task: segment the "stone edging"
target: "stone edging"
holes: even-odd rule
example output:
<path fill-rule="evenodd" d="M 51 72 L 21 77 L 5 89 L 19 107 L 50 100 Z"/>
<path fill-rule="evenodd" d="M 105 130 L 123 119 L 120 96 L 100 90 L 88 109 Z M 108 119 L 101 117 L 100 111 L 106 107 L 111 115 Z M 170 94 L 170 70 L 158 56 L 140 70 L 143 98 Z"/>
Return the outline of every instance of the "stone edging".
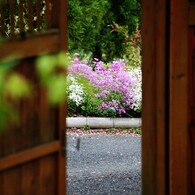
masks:
<path fill-rule="evenodd" d="M 141 127 L 141 118 L 112 118 L 94 117 L 67 117 L 66 120 L 66 127 L 70 128 L 73 127 L 79 128 L 83 127 L 87 125 L 91 128 L 126 128 L 137 127 Z"/>

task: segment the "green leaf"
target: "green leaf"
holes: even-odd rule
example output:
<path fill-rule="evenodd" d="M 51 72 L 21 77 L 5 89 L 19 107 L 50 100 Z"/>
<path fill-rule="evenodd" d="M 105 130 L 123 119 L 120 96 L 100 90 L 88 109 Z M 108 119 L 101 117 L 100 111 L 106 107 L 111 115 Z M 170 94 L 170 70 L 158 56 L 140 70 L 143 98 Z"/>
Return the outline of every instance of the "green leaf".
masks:
<path fill-rule="evenodd" d="M 12 96 L 14 98 L 20 98 L 25 96 L 29 96 L 30 94 L 30 86 L 26 79 L 25 79 L 20 75 L 15 73 L 11 75 L 10 75 L 6 81 L 5 86 L 5 93 Z"/>
<path fill-rule="evenodd" d="M 43 57 L 39 57 L 37 60 L 37 66 L 36 66 L 38 74 L 39 74 L 41 80 L 44 82 L 48 77 L 54 70 L 55 66 L 55 59 L 51 56 L 41 56 Z"/>
<path fill-rule="evenodd" d="M 48 99 L 50 103 L 55 104 L 56 104 L 65 100 L 66 96 L 66 77 L 64 75 L 60 75 L 58 76 L 54 76 L 51 78 L 50 79 L 50 84 L 48 86 Z"/>
<path fill-rule="evenodd" d="M 60 53 L 55 56 L 56 58 L 56 62 L 57 66 L 58 66 L 62 67 L 67 68 L 71 65 L 70 61 L 67 56 L 66 53 L 62 52 Z"/>

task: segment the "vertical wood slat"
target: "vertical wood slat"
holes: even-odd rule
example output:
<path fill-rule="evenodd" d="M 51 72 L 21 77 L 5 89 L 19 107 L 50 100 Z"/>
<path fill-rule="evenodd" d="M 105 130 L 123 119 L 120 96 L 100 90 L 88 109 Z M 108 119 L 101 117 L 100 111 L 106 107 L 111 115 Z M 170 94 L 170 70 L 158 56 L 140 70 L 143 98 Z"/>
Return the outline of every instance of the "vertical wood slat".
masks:
<path fill-rule="evenodd" d="M 34 59 L 30 58 L 31 59 L 25 59 L 20 65 L 21 68 L 20 71 L 24 76 L 26 78 L 32 83 L 33 87 L 33 88 L 36 92 L 32 94 L 32 95 L 30 98 L 22 100 L 20 108 L 21 112 L 21 129 L 23 132 L 23 136 L 25 136 L 25 141 L 24 145 L 26 146 L 26 149 L 37 145 L 39 143 L 39 126 L 40 126 L 37 114 L 38 111 L 37 110 L 38 104 L 37 99 L 37 93 L 36 88 L 38 84 L 36 76 L 35 65 Z M 27 112 L 30 110 L 32 112 Z"/>
<path fill-rule="evenodd" d="M 38 194 L 42 195 L 43 194 L 52 195 L 56 194 L 56 185 L 57 181 L 55 177 L 56 173 L 55 166 L 56 168 L 56 160 L 53 156 L 49 156 L 44 158 L 39 162 L 39 179 L 40 183 L 38 191 Z"/>
<path fill-rule="evenodd" d="M 68 39 L 68 17 L 67 19 L 68 15 L 67 11 L 68 9 L 68 1 L 66 0 L 60 0 L 57 2 L 54 0 L 52 0 L 52 6 L 53 4 L 52 11 L 52 21 L 51 19 L 52 27 L 55 28 L 59 28 L 60 31 L 59 36 L 60 34 L 60 39 L 59 46 L 61 51 L 67 51 Z M 59 15 L 60 12 L 60 17 Z"/>
<path fill-rule="evenodd" d="M 33 195 L 35 194 L 39 194 L 37 193 L 39 190 L 39 182 L 38 178 L 39 172 L 39 161 L 34 161 L 23 165 L 22 168 L 22 176 L 21 174 L 22 182 L 22 190 L 23 194 Z"/>
<path fill-rule="evenodd" d="M 18 194 L 22 194 L 22 189 L 21 182 L 22 178 L 20 177 L 22 173 L 20 167 L 12 169 L 11 169 L 6 172 L 7 173 L 3 175 L 3 189 L 0 190 L 4 190 L 4 194 L 9 195 Z"/>
<path fill-rule="evenodd" d="M 170 51 L 170 115 L 170 128 L 169 126 L 170 131 L 169 135 L 170 137 L 170 141 L 169 145 L 170 149 L 169 151 L 170 153 L 169 157 L 170 175 L 169 182 L 170 180 L 170 195 L 188 195 L 187 171 L 188 173 L 188 161 L 187 146 L 188 142 L 187 113 L 188 106 L 187 99 L 187 77 L 188 55 L 188 35 L 187 31 L 188 13 L 188 0 L 171 0 L 171 16 Z"/>
<path fill-rule="evenodd" d="M 47 28 L 49 29 L 51 25 L 51 11 L 52 5 L 50 0 L 45 0 L 46 6 L 46 10 L 45 14 L 46 24 Z"/>
<path fill-rule="evenodd" d="M 1 15 L 0 20 L 0 33 L 3 35 L 7 34 L 5 32 L 5 13 L 6 9 L 5 8 L 5 2 L 6 1 L 2 0 L 0 6 L 0 11 Z"/>
<path fill-rule="evenodd" d="M 67 190 L 67 186 L 66 182 L 67 170 L 66 164 L 67 166 L 66 157 L 66 148 L 65 150 L 66 144 L 66 136 L 65 131 L 66 123 L 65 125 L 66 111 L 66 107 L 64 103 L 63 103 L 59 106 L 58 113 L 58 119 L 59 123 L 58 130 L 58 136 L 61 141 L 61 149 L 58 154 L 58 168 L 59 166 L 57 177 L 58 182 L 57 185 L 57 194 L 62 195 L 66 194 L 65 193 L 66 188 Z"/>
<path fill-rule="evenodd" d="M 46 156 L 36 160 L 27 163 L 7 170 L 5 175 L 1 171 L 0 174 L 0 188 L 1 194 L 5 195 L 22 194 L 26 194 L 30 195 L 37 194 L 43 195 L 42 194 L 52 195 L 56 194 L 57 195 L 57 190 L 56 185 L 57 187 L 57 181 L 55 177 L 56 173 L 56 164 L 57 160 L 55 154 L 47 156 Z"/>
<path fill-rule="evenodd" d="M 39 32 L 42 28 L 41 25 L 42 20 L 41 15 L 41 1 L 39 0 L 37 2 L 36 15 L 37 18 L 36 23 L 36 27 Z"/>
<path fill-rule="evenodd" d="M 10 10 L 10 18 L 11 32 L 11 36 L 15 35 L 14 34 L 15 22 L 14 14 L 15 15 L 14 9 L 15 3 L 15 1 L 13 0 L 9 0 Z"/>
<path fill-rule="evenodd" d="M 143 91 L 142 114 L 142 186 L 142 194 L 159 195 L 166 195 L 168 190 L 168 186 L 166 182 L 168 169 L 166 162 L 167 158 L 167 147 L 166 149 L 167 139 L 166 135 L 167 127 L 167 120 L 166 116 L 168 109 L 167 105 L 168 95 L 166 92 L 167 86 L 166 76 L 167 72 L 167 46 L 167 36 L 165 32 L 167 27 L 166 15 L 167 13 L 168 1 L 164 0 L 154 1 L 153 0 L 147 1 L 142 1 L 142 57 L 143 85 L 142 87 Z"/>
<path fill-rule="evenodd" d="M 59 3 L 55 3 L 57 2 L 55 0 L 51 0 L 52 6 L 52 14 L 51 19 L 52 17 L 51 22 L 51 27 L 54 28 L 58 28 L 59 24 L 58 26 L 59 22 L 59 18 L 57 17 L 59 12 L 60 6 L 59 8 Z"/>
<path fill-rule="evenodd" d="M 60 35 L 59 33 L 60 39 L 60 44 L 59 46 L 61 51 L 67 51 L 68 47 L 68 0 L 59 0 L 60 5 L 59 8 L 60 17 L 59 18 L 59 23 Z"/>
<path fill-rule="evenodd" d="M 25 31 L 24 27 L 25 29 L 24 22 L 24 0 L 20 0 L 19 3 L 19 13 L 20 27 L 20 33 L 24 33 Z"/>
<path fill-rule="evenodd" d="M 47 94 L 45 89 L 41 89 L 39 93 L 40 94 L 39 99 L 39 113 L 38 111 L 40 122 L 41 120 L 40 125 L 40 140 L 41 142 L 45 142 L 49 141 L 48 138 L 48 136 L 53 132 L 50 132 L 47 130 L 54 131 L 54 129 L 48 129 L 49 127 L 48 123 L 50 123 L 49 118 L 49 108 L 47 98 Z M 46 134 L 45 130 L 49 132 Z"/>
<path fill-rule="evenodd" d="M 161 195 L 167 195 L 169 186 L 167 185 L 168 173 L 168 165 L 167 160 L 168 162 L 167 147 L 168 139 L 167 134 L 168 136 L 167 130 L 168 122 L 167 117 L 168 109 L 169 109 L 167 104 L 168 100 L 168 87 L 169 89 L 167 76 L 168 72 L 168 60 L 169 56 L 168 51 L 169 53 L 168 46 L 169 48 L 168 41 L 168 33 L 165 33 L 169 30 L 168 26 L 169 24 L 166 17 L 169 12 L 169 1 L 165 0 L 157 0 L 155 8 L 155 41 L 155 45 L 156 55 L 155 53 L 156 62 L 154 66 L 156 66 L 156 95 L 156 135 L 156 181 L 157 185 L 156 194 Z"/>
<path fill-rule="evenodd" d="M 66 149 L 65 151 L 63 147 L 66 147 L 66 138 L 65 129 L 66 125 L 65 121 L 67 108 L 65 104 L 63 103 L 62 103 L 59 108 L 59 127 L 58 132 L 60 140 L 61 138 L 62 149 L 60 153 L 59 151 L 58 158 L 59 166 L 62 171 L 58 173 L 58 179 L 59 183 L 58 184 L 58 194 L 63 195 L 64 195 L 66 188 L 67 190 L 67 183 L 62 181 L 66 180 L 66 178 L 63 177 L 67 175 L 67 169 L 66 164 L 67 166 L 66 157 Z M 59 34 L 60 38 L 59 47 L 60 51 L 67 51 L 68 45 L 68 17 L 67 19 L 68 11 L 68 0 L 59 0 L 58 4 L 57 9 L 59 9 L 60 16 L 59 17 L 58 23 L 60 31 Z"/>
<path fill-rule="evenodd" d="M 195 194 L 195 141 L 194 143 L 195 137 L 195 28 L 194 26 L 189 28 L 189 58 L 188 77 L 189 82 L 188 87 L 188 96 L 189 108 L 188 113 L 189 127 L 188 125 L 189 131 L 189 145 L 188 143 L 189 149 L 188 148 L 189 153 L 189 167 L 188 171 L 189 171 L 188 177 L 189 177 L 188 181 L 189 185 L 189 194 Z"/>
<path fill-rule="evenodd" d="M 4 189 L 4 183 L 3 174 L 4 173 L 0 172 L 0 187 L 2 194 L 5 194 L 4 191 L 3 187 Z"/>
<path fill-rule="evenodd" d="M 155 136 L 156 138 L 156 118 L 155 109 L 156 105 L 155 93 L 156 95 L 155 86 L 155 54 L 154 42 L 155 41 L 151 42 L 155 36 L 154 25 L 154 17 L 155 19 L 154 11 L 155 5 L 153 0 L 150 0 L 150 3 L 146 0 L 142 2 L 142 31 L 141 29 L 142 37 L 142 76 L 142 96 L 144 97 L 142 103 L 142 162 L 142 194 L 146 194 L 155 195 L 156 193 L 156 171 L 155 173 L 156 168 L 155 164 L 156 160 L 156 153 L 155 149 L 156 143 Z M 150 45 L 150 49 L 147 49 L 148 45 Z"/>
<path fill-rule="evenodd" d="M 28 0 L 28 21 L 29 31 L 32 32 L 33 30 L 33 0 Z"/>

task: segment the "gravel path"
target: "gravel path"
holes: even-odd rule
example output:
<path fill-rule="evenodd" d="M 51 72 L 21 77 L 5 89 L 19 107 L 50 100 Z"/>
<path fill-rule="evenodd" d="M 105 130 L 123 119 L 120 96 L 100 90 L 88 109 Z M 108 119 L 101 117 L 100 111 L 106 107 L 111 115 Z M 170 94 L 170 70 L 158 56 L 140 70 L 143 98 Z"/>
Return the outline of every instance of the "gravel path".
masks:
<path fill-rule="evenodd" d="M 97 133 L 90 133 L 86 134 L 76 132 L 72 132 L 67 134 L 67 140 L 68 170 L 67 168 L 68 176 L 67 181 L 68 185 L 67 194 L 70 195 L 136 195 L 141 194 L 141 137 L 130 134 L 126 134 L 122 135 L 118 133 L 111 134 Z"/>

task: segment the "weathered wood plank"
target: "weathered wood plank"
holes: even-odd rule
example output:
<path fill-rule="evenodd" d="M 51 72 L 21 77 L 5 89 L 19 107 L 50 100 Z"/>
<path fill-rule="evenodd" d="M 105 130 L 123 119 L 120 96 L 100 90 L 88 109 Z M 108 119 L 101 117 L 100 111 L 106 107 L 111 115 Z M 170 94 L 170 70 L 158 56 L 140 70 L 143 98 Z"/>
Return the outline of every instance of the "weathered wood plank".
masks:
<path fill-rule="evenodd" d="M 57 176 L 56 171 L 56 164 L 57 160 L 56 159 L 56 155 L 53 155 L 40 159 L 39 166 L 39 178 L 40 184 L 38 194 L 43 194 L 52 195 L 57 194 L 57 183 L 58 181 L 56 177 Z"/>
<path fill-rule="evenodd" d="M 41 10 L 42 6 L 41 5 L 41 1 L 37 1 L 36 18 L 37 16 L 36 23 L 36 27 L 38 31 L 41 31 L 42 27 L 42 20 L 43 22 L 41 15 Z"/>
<path fill-rule="evenodd" d="M 15 29 L 15 21 L 14 14 L 15 16 L 14 8 L 15 4 L 14 0 L 9 0 L 10 15 L 10 20 L 11 30 L 10 28 L 11 32 L 11 36 L 13 36 L 15 32 L 14 27 Z"/>
<path fill-rule="evenodd" d="M 66 171 L 67 167 L 65 166 L 67 165 L 66 160 L 66 150 L 64 149 L 66 146 L 66 138 L 64 132 L 65 124 L 66 110 L 67 110 L 66 107 L 65 103 L 63 103 L 59 106 L 58 115 L 58 125 L 59 123 L 58 130 L 58 136 L 61 141 L 61 149 L 59 153 L 58 154 L 58 168 L 59 166 L 58 174 L 57 178 L 58 178 L 57 194 L 64 195 L 65 191 L 65 190 L 67 187 L 66 182 L 64 182 L 65 176 L 67 172 Z M 60 28 L 60 44 L 59 46 L 61 51 L 67 51 L 68 45 L 68 16 L 67 18 L 68 10 L 68 1 L 60 0 L 58 4 L 56 4 L 56 10 L 59 10 L 60 16 L 58 22 L 58 24 Z"/>
<path fill-rule="evenodd" d="M 33 30 L 33 1 L 32 0 L 28 0 L 28 23 L 29 31 L 32 32 Z"/>
<path fill-rule="evenodd" d="M 68 1 L 66 0 L 59 0 L 59 11 L 60 15 L 59 20 L 60 35 L 60 50 L 63 51 L 67 51 L 68 47 Z"/>
<path fill-rule="evenodd" d="M 1 15 L 0 20 L 0 31 L 1 35 L 5 36 L 3 35 L 7 34 L 4 32 L 6 31 L 5 26 L 5 10 L 6 12 L 5 5 L 5 0 L 3 0 L 1 1 L 0 10 Z"/>
<path fill-rule="evenodd" d="M 195 194 L 195 140 L 194 142 L 195 138 L 195 26 L 189 28 L 189 57 L 188 76 L 188 100 L 189 104 L 188 111 L 188 122 L 189 134 L 188 153 L 189 151 L 188 161 L 189 169 L 188 167 L 189 175 L 188 173 L 189 179 L 188 177 L 189 189 L 189 193 L 191 194 Z"/>
<path fill-rule="evenodd" d="M 22 190 L 21 181 L 22 180 L 21 175 L 21 167 L 17 167 L 17 168 L 7 170 L 5 175 L 5 172 L 3 175 L 3 189 L 0 190 L 3 190 L 3 194 L 10 195 L 17 194 L 15 195 L 22 194 Z"/>
<path fill-rule="evenodd" d="M 143 43 L 142 52 L 143 50 L 142 57 L 143 62 L 142 66 L 143 74 L 143 90 L 142 131 L 142 182 L 143 194 L 166 195 L 168 192 L 168 163 L 167 144 L 168 138 L 167 134 L 168 130 L 168 118 L 167 114 L 169 109 L 168 104 L 169 97 L 168 88 L 168 79 L 167 74 L 169 73 L 168 69 L 169 61 L 169 38 L 168 36 L 169 24 L 167 16 L 169 13 L 169 1 L 164 0 L 154 1 L 142 1 L 142 45 Z"/>
<path fill-rule="evenodd" d="M 170 108 L 169 121 L 170 119 L 169 134 L 170 139 L 169 146 L 170 147 L 169 154 L 170 178 L 169 177 L 170 192 L 168 192 L 172 195 L 176 194 L 179 195 L 188 195 L 188 186 L 187 179 L 188 169 L 187 146 L 188 142 L 187 113 L 188 106 L 187 97 L 187 91 L 188 87 L 187 85 L 188 47 L 188 29 L 187 31 L 188 23 L 188 1 L 184 0 L 171 0 L 171 18 L 170 25 L 171 23 L 170 36 L 170 103 L 169 101 Z"/>
<path fill-rule="evenodd" d="M 51 23 L 51 15 L 52 7 L 51 0 L 45 0 L 46 8 L 45 16 L 47 29 L 49 29 L 50 28 L 52 24 Z"/>
<path fill-rule="evenodd" d="M 194 26 L 195 24 L 195 6 L 193 5 L 189 7 L 189 16 L 188 23 L 190 26 Z"/>
<path fill-rule="evenodd" d="M 168 91 L 168 79 L 166 75 L 168 74 L 168 67 L 169 49 L 168 51 L 169 46 L 168 41 L 169 37 L 167 31 L 169 30 L 168 25 L 168 21 L 167 16 L 169 12 L 169 8 L 168 4 L 169 2 L 164 0 L 160 0 L 156 3 L 155 12 L 155 36 L 154 40 L 155 44 L 155 61 L 156 61 L 154 65 L 156 70 L 156 77 L 154 83 L 156 83 L 156 141 L 156 181 L 157 185 L 156 194 L 160 195 L 164 195 L 168 194 L 168 186 L 167 182 L 168 178 L 168 158 L 167 154 L 168 148 L 167 149 L 168 135 L 167 131 L 168 123 L 168 115 L 167 117 L 168 109 L 169 94 Z"/>
<path fill-rule="evenodd" d="M 35 160 L 37 161 L 33 161 L 23 164 L 21 168 L 22 169 L 22 173 L 21 176 L 22 180 L 21 185 L 23 195 L 24 194 L 33 195 L 38 194 L 39 185 L 40 181 L 38 179 L 39 171 L 40 173 L 39 166 L 39 160 Z M 6 172 L 5 173 L 6 175 Z"/>
<path fill-rule="evenodd" d="M 19 0 L 19 14 L 20 28 L 20 33 L 23 37 L 25 32 L 24 15 L 24 0 Z"/>
<path fill-rule="evenodd" d="M 37 55 L 44 54 L 53 53 L 59 51 L 59 42 L 60 42 L 59 38 L 57 34 L 52 34 L 54 35 L 48 35 L 38 36 L 36 37 L 23 40 L 9 41 L 7 43 L 0 46 L 0 59 L 7 58 L 5 57 L 12 56 L 13 58 L 14 59 L 18 59 L 32 57 Z"/>
<path fill-rule="evenodd" d="M 45 144 L 29 149 L 13 154 L 0 159 L 0 171 L 2 171 L 14 166 L 25 163 L 26 162 L 33 160 L 52 153 L 58 152 L 61 148 L 60 142 L 58 141 L 54 141 L 47 144 Z"/>
<path fill-rule="evenodd" d="M 150 0 L 150 2 L 146 1 L 142 1 L 142 31 L 141 29 L 142 37 L 142 74 L 143 72 L 142 81 L 142 92 L 143 96 L 142 105 L 142 160 L 142 193 L 145 194 L 156 195 L 156 189 L 157 185 L 156 180 L 156 98 L 155 93 L 156 95 L 155 82 L 155 46 L 154 42 L 155 32 L 154 25 L 155 25 L 154 21 L 155 15 L 155 4 L 153 0 Z M 148 45 L 150 45 L 150 49 L 148 49 Z"/>

